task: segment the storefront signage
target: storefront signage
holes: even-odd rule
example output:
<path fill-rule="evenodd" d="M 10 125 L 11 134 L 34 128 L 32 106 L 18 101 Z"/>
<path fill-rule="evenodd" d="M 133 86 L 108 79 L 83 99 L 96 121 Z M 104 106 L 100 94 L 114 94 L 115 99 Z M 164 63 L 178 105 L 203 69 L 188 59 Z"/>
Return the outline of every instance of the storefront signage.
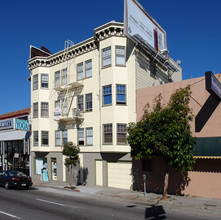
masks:
<path fill-rule="evenodd" d="M 17 119 L 15 119 L 15 129 L 20 130 L 24 130 L 29 131 L 29 121 L 25 120 Z"/>
<path fill-rule="evenodd" d="M 206 89 L 210 94 L 214 96 L 220 100 L 221 100 L 221 84 L 214 75 L 211 71 L 205 73 L 206 83 Z"/>
<path fill-rule="evenodd" d="M 2 130 L 13 129 L 14 127 L 13 119 L 9 119 L 5 120 L 1 120 L 0 123 L 0 130 Z"/>

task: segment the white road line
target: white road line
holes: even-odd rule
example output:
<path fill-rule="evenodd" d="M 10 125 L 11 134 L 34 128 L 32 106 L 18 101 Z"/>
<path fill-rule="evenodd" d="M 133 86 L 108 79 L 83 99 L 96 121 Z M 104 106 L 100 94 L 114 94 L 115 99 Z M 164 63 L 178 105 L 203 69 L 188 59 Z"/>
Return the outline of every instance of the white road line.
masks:
<path fill-rule="evenodd" d="M 37 198 L 36 200 L 43 202 L 57 205 L 62 206 L 66 206 L 63 204 L 54 202 L 46 200 L 39 199 Z"/>
<path fill-rule="evenodd" d="M 0 210 L 0 214 L 2 214 L 12 217 L 13 218 L 20 219 L 22 219 L 18 217 L 8 213 L 1 211 Z"/>

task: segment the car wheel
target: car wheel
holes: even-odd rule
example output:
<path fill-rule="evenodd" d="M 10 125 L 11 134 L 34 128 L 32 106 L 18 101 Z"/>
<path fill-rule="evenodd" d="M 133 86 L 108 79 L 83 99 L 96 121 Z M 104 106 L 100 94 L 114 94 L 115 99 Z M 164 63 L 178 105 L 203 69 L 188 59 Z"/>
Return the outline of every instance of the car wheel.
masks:
<path fill-rule="evenodd" d="M 5 185 L 4 185 L 6 189 L 7 189 L 11 188 L 9 187 L 9 183 L 7 182 L 5 182 Z"/>

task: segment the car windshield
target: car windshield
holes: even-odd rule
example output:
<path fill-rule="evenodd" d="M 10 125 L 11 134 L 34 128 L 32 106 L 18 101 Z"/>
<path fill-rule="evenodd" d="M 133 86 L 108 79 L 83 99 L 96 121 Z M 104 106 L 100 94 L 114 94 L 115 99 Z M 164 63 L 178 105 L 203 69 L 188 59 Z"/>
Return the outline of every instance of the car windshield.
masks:
<path fill-rule="evenodd" d="M 16 171 L 10 171 L 9 174 L 9 176 L 13 176 L 22 177 L 26 177 L 27 175 L 22 172 Z"/>

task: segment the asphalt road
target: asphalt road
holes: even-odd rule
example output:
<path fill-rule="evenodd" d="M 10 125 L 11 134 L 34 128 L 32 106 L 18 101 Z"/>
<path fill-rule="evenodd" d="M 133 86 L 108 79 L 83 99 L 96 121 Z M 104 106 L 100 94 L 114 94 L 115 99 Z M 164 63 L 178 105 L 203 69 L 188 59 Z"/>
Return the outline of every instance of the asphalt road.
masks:
<path fill-rule="evenodd" d="M 72 192 L 61 190 L 57 190 L 51 191 L 46 189 L 44 190 L 40 190 L 36 188 L 32 188 L 29 190 L 7 190 L 3 188 L 0 188 L 0 220 L 7 220 L 17 219 L 28 220 L 57 220 L 74 219 L 78 220 L 83 219 L 100 219 L 104 220 L 113 219 L 128 219 L 126 220 L 135 219 L 143 219 L 154 220 L 158 219 L 181 220 L 203 220 L 207 219 L 214 220 L 218 218 L 216 218 L 205 216 L 201 213 L 197 214 L 191 214 L 191 211 L 176 210 L 172 208 L 165 208 L 161 205 L 153 206 L 136 205 L 130 204 L 124 201 L 107 201 L 89 195 L 76 192 Z"/>

